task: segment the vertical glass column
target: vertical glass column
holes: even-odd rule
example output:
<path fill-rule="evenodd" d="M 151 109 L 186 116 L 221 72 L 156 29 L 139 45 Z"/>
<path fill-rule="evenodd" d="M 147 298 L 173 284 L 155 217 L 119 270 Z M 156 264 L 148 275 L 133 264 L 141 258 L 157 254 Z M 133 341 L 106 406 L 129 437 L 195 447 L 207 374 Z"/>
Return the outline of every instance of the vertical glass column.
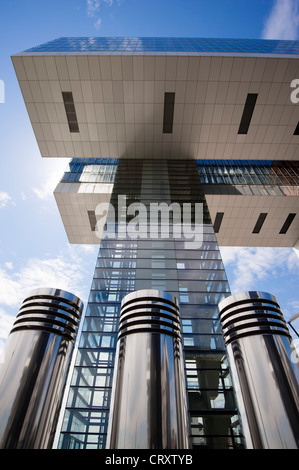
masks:
<path fill-rule="evenodd" d="M 181 313 L 183 349 L 186 377 L 186 387 L 189 405 L 188 413 L 191 432 L 191 443 L 194 448 L 237 448 L 243 446 L 242 436 L 218 315 L 218 302 L 230 294 L 229 287 L 195 162 L 189 161 L 165 161 L 119 160 L 111 201 L 115 209 L 115 236 L 107 236 L 102 239 L 93 280 L 60 438 L 59 448 L 105 448 L 111 396 L 111 389 L 121 302 L 124 296 L 133 291 L 143 289 L 157 289 L 171 293 L 178 299 Z M 182 209 L 185 203 L 191 204 L 191 218 L 194 223 L 194 203 L 201 203 L 203 210 L 203 241 L 198 248 L 186 247 L 186 239 L 174 237 L 171 213 L 169 237 L 138 236 L 134 239 L 125 232 L 118 233 L 125 210 L 118 207 L 119 196 L 126 195 L 126 209 L 133 203 L 142 203 L 149 213 L 150 203 L 178 203 Z M 126 224 L 134 222 L 134 214 L 127 215 Z M 157 225 L 161 233 L 161 218 Z"/>

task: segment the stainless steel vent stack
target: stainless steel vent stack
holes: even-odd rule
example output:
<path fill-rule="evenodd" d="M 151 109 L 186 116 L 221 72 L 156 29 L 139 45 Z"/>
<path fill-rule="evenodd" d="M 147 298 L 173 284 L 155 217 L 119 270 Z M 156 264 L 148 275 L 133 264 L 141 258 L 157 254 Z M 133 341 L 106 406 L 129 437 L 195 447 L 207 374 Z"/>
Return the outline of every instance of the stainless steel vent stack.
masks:
<path fill-rule="evenodd" d="M 23 302 L 6 343 L 0 363 L 0 449 L 47 449 L 52 447 L 58 417 L 67 375 L 83 309 L 83 304 L 79 298 L 68 292 L 59 289 L 45 288 L 40 288 L 32 291 Z"/>
<path fill-rule="evenodd" d="M 275 297 L 269 293 L 261 292 L 245 292 L 228 297 L 219 304 L 220 318 L 235 387 L 246 440 L 248 448 L 263 449 L 297 449 L 299 445 L 299 360 L 285 320 Z"/>
<path fill-rule="evenodd" d="M 141 290 L 128 294 L 122 301 L 112 394 L 108 433 L 107 448 L 114 449 L 189 449 L 189 437 L 187 417 L 187 408 L 184 371 L 180 327 L 179 306 L 176 298 L 168 293 L 156 290 Z"/>

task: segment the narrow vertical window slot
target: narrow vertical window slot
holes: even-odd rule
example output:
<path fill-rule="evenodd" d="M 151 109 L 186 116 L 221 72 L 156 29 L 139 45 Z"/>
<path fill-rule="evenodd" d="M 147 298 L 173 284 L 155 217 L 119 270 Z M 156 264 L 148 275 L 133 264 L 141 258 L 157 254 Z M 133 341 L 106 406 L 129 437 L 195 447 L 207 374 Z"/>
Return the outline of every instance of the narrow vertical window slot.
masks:
<path fill-rule="evenodd" d="M 282 234 L 286 234 L 288 230 L 296 215 L 296 213 L 290 213 L 286 219 L 279 233 Z"/>
<path fill-rule="evenodd" d="M 63 99 L 69 127 L 70 132 L 79 132 L 79 128 L 77 118 L 75 107 L 73 99 L 73 95 L 72 92 L 62 92 Z"/>
<path fill-rule="evenodd" d="M 95 231 L 96 227 L 96 222 L 97 224 L 96 218 L 95 211 L 87 211 L 88 213 L 89 221 L 91 229 L 91 231 Z"/>
<path fill-rule="evenodd" d="M 224 214 L 223 212 L 217 212 L 214 223 L 214 232 L 217 233 L 219 232 L 222 221 Z"/>
<path fill-rule="evenodd" d="M 261 213 L 259 216 L 254 228 L 252 232 L 253 233 L 258 234 L 260 231 L 262 227 L 267 216 L 267 213 Z"/>
<path fill-rule="evenodd" d="M 174 110 L 175 98 L 175 93 L 171 92 L 165 92 L 164 99 L 164 106 L 163 127 L 163 133 L 172 133 L 173 125 Z"/>
<path fill-rule="evenodd" d="M 239 134 L 247 134 L 250 124 L 258 95 L 250 93 L 247 96 L 239 128 L 238 133 Z"/>

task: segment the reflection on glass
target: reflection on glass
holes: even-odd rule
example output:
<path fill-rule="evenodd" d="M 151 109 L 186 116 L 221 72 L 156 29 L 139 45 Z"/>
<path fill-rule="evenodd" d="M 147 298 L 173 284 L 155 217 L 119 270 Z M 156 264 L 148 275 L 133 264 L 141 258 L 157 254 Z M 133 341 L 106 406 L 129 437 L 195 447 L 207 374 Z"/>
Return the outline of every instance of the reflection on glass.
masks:
<path fill-rule="evenodd" d="M 185 249 L 184 243 L 176 240 L 132 240 L 128 239 L 118 240 L 105 239 L 101 242 L 78 353 L 72 385 L 71 396 L 67 408 L 67 417 L 61 434 L 60 447 L 105 448 L 110 402 L 111 379 L 113 372 L 116 342 L 115 337 L 118 326 L 120 302 L 128 292 L 140 289 L 158 289 L 172 293 L 180 302 L 183 332 L 183 341 L 188 392 L 198 395 L 189 410 L 193 447 L 228 448 L 241 446 L 239 438 L 241 434 L 238 425 L 232 425 L 232 419 L 237 414 L 227 365 L 223 362 L 225 358 L 224 346 L 218 320 L 218 303 L 229 294 L 229 288 L 220 254 L 205 202 L 195 162 L 173 161 L 159 163 L 139 160 L 123 161 L 118 163 L 112 198 L 117 199 L 118 194 L 128 194 L 128 199 L 144 201 L 159 200 L 161 186 L 169 201 L 190 202 L 203 202 L 205 207 L 204 242 L 198 250 Z M 104 404 L 107 414 L 102 416 L 100 433 L 95 439 L 87 422 L 92 416 L 81 412 L 102 412 Z M 99 391 L 107 390 L 107 395 L 98 395 L 97 401 L 90 392 L 93 386 Z M 67 423 L 76 419 L 80 423 L 77 436 L 73 427 L 68 427 Z M 88 389 L 83 397 L 83 386 Z M 189 375 L 190 369 L 197 375 Z M 203 440 L 198 441 L 199 432 Z M 196 423 L 194 416 L 199 416 Z"/>

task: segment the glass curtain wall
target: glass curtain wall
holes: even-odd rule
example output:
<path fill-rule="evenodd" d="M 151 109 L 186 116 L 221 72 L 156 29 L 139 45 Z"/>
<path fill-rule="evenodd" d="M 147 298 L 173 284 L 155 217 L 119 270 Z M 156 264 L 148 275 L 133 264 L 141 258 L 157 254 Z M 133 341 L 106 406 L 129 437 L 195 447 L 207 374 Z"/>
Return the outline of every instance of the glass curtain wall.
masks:
<path fill-rule="evenodd" d="M 295 161 L 266 161 L 262 160 L 258 161 L 242 160 L 197 160 L 196 162 L 199 174 L 206 194 L 211 190 L 220 190 L 224 193 L 251 195 L 274 195 L 299 196 L 299 162 Z"/>
<path fill-rule="evenodd" d="M 179 299 L 182 320 L 183 340 L 192 448 L 238 448 L 243 446 L 242 434 L 218 317 L 218 302 L 230 294 L 228 282 L 202 190 L 196 163 L 191 161 L 153 161 L 119 160 L 111 202 L 115 210 L 115 224 L 108 224 L 115 229 L 115 236 L 105 236 L 101 242 L 84 323 L 67 403 L 59 443 L 59 448 L 105 448 L 120 308 L 120 302 L 127 293 L 141 289 L 158 289 L 169 292 Z M 177 202 L 182 208 L 184 203 L 191 203 L 193 223 L 195 202 L 203 204 L 203 240 L 199 248 L 186 247 L 186 240 L 177 238 L 170 228 L 169 236 L 144 237 L 144 230 L 135 239 L 123 230 L 123 221 L 126 216 L 126 227 L 135 220 L 136 213 L 127 214 L 129 205 L 140 202 L 145 205 L 148 223 L 151 203 L 169 203 Z M 124 200 L 125 195 L 126 207 L 119 206 L 119 196 Z M 158 224 L 161 230 L 161 219 Z"/>

